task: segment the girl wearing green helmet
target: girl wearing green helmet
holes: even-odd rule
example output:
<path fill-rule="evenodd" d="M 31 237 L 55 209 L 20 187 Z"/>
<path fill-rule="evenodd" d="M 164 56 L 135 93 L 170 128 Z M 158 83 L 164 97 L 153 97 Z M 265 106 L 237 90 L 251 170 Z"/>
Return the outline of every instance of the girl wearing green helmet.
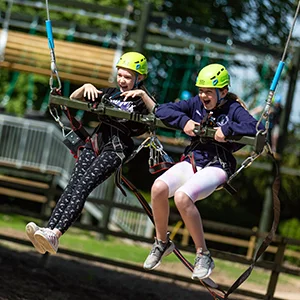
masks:
<path fill-rule="evenodd" d="M 214 267 L 214 262 L 206 245 L 201 217 L 195 202 L 206 198 L 220 186 L 224 184 L 236 168 L 236 161 L 232 153 L 241 148 L 240 144 L 226 141 L 226 137 L 234 135 L 255 135 L 257 122 L 239 102 L 237 96 L 228 92 L 228 86 L 230 82 L 230 77 L 225 67 L 219 64 L 211 64 L 202 69 L 199 73 L 195 84 L 199 89 L 199 94 L 186 101 L 182 101 L 175 103 L 166 103 L 159 106 L 156 111 L 156 116 L 173 127 L 180 129 L 191 138 L 191 143 L 184 151 L 181 161 L 173 166 L 156 179 L 151 189 L 151 201 L 156 231 L 156 238 L 150 253 L 144 263 L 144 269 L 151 270 L 155 268 L 161 263 L 162 258 L 173 251 L 174 245 L 169 239 L 167 232 L 168 228 L 169 209 L 168 198 L 173 197 L 178 210 L 195 244 L 196 256 L 192 278 L 196 280 L 209 277 Z M 195 126 L 205 126 L 216 128 L 214 139 L 199 139 L 194 132 Z M 259 130 L 264 126 L 260 125 Z"/>
<path fill-rule="evenodd" d="M 86 143 L 79 156 L 69 182 L 56 205 L 48 222 L 46 228 L 41 228 L 31 221 L 26 226 L 26 233 L 34 246 L 38 252 L 43 253 L 48 252 L 54 254 L 58 251 L 59 239 L 79 216 L 90 193 L 113 173 L 119 169 L 124 161 L 131 155 L 134 149 L 134 145 L 132 137 L 140 135 L 148 131 L 148 127 L 144 124 L 100 115 L 99 120 L 100 122 L 94 131 L 91 137 Z M 143 114 L 148 114 L 155 105 L 155 100 L 149 95 L 144 86 L 143 82 L 147 75 L 147 60 L 141 53 L 135 52 L 129 52 L 122 55 L 117 65 L 117 83 L 118 87 L 98 89 L 93 85 L 88 83 L 83 85 L 72 93 L 70 98 L 85 101 L 89 101 L 96 105 L 99 102 L 105 100 L 107 104 L 129 112 L 137 112 Z"/>

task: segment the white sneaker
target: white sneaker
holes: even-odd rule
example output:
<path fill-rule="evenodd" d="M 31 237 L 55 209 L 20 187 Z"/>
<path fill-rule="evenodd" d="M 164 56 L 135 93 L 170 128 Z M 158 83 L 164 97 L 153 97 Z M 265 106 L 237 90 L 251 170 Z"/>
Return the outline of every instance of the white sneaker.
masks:
<path fill-rule="evenodd" d="M 150 252 L 143 265 L 144 269 L 148 270 L 152 270 L 158 267 L 160 264 L 163 257 L 167 256 L 172 253 L 175 247 L 174 243 L 170 240 L 169 241 L 169 236 L 168 239 L 164 244 L 162 241 L 158 241 L 155 237 L 155 241 Z"/>
<path fill-rule="evenodd" d="M 46 228 L 45 229 L 36 231 L 34 235 L 35 238 L 38 243 L 47 251 L 52 254 L 56 254 L 57 252 L 59 243 L 58 238 L 52 229 Z"/>
<path fill-rule="evenodd" d="M 204 252 L 203 252 L 201 248 L 201 251 L 197 253 L 195 260 L 194 268 L 192 276 L 192 280 L 203 279 L 207 278 L 211 275 L 212 271 L 215 267 L 214 262 L 209 252 L 210 251 Z"/>
<path fill-rule="evenodd" d="M 46 252 L 44 248 L 39 244 L 35 238 L 34 234 L 39 230 L 42 230 L 42 228 L 41 228 L 34 223 L 35 222 L 31 222 L 27 224 L 25 228 L 26 232 L 26 234 L 29 239 L 32 243 L 36 250 L 41 254 L 45 254 Z"/>

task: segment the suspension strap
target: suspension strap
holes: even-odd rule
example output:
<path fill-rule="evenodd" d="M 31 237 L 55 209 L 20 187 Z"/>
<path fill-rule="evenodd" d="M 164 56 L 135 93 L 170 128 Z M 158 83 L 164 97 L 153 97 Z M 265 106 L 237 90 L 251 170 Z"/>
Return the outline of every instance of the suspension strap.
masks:
<path fill-rule="evenodd" d="M 201 284 L 206 288 L 215 300 L 228 299 L 229 295 L 235 291 L 250 275 L 252 271 L 258 260 L 268 247 L 271 243 L 275 236 L 277 228 L 279 223 L 280 217 L 280 201 L 278 195 L 280 187 L 280 179 L 279 175 L 278 164 L 271 152 L 268 152 L 269 156 L 273 159 L 275 166 L 275 177 L 274 181 L 272 185 L 272 190 L 273 206 L 274 216 L 272 226 L 270 231 L 261 244 L 257 251 L 255 255 L 252 263 L 245 272 L 243 272 L 240 276 L 226 292 L 220 288 L 218 284 L 213 281 L 212 279 L 208 278 L 200 280 Z M 126 178 L 123 175 L 121 178 L 123 182 L 135 195 L 144 209 L 146 213 L 154 225 L 154 222 L 152 210 L 149 204 L 133 184 Z M 184 265 L 187 268 L 193 273 L 193 266 L 182 254 L 176 246 L 173 251 L 174 253 Z"/>
<path fill-rule="evenodd" d="M 133 192 L 144 209 L 146 213 L 154 225 L 154 222 L 152 210 L 150 206 L 143 196 L 142 195 L 137 189 L 128 179 L 123 176 L 122 175 L 122 180 L 125 185 Z M 207 279 L 200 280 L 201 284 L 206 288 L 215 300 L 221 299 L 225 299 L 224 297 L 226 293 L 210 278 L 205 278 Z M 193 266 L 182 254 L 179 249 L 175 246 L 174 250 L 173 251 L 174 253 L 184 265 L 187 268 L 192 272 L 193 272 Z"/>
<path fill-rule="evenodd" d="M 238 288 L 250 275 L 254 267 L 258 260 L 268 247 L 271 243 L 275 236 L 276 232 L 280 219 L 280 201 L 278 196 L 280 187 L 280 179 L 279 172 L 278 163 L 271 152 L 267 154 L 272 158 L 275 168 L 274 180 L 272 186 L 273 211 L 273 220 L 271 229 L 256 252 L 254 257 L 252 263 L 245 272 L 243 272 L 240 276 L 227 291 L 224 299 L 228 299 L 228 296 Z"/>
<path fill-rule="evenodd" d="M 68 147 L 75 158 L 78 158 L 79 152 L 83 147 L 88 139 L 90 139 L 90 135 L 78 120 L 70 113 L 69 109 L 65 106 L 60 106 L 62 110 L 70 122 L 71 128 L 65 126 L 61 120 L 59 114 L 57 110 L 57 105 L 49 104 L 49 111 L 53 118 L 58 123 L 61 128 L 64 140 L 63 139 L 63 143 Z M 50 94 L 56 94 L 60 93 L 60 90 L 54 89 Z M 68 133 L 65 131 L 68 130 Z"/>
<path fill-rule="evenodd" d="M 45 21 L 46 29 L 48 40 L 48 46 L 50 50 L 51 65 L 51 75 L 49 81 L 50 90 L 51 92 L 56 89 L 58 90 L 60 91 L 62 86 L 61 83 L 60 76 L 59 78 L 58 70 L 56 65 L 56 61 L 54 49 L 54 43 L 52 29 L 52 25 L 51 23 L 49 9 L 48 0 L 46 0 L 46 2 L 47 20 Z M 54 77 L 56 77 L 58 83 L 58 87 L 56 88 L 53 86 Z"/>
<path fill-rule="evenodd" d="M 287 50 L 292 34 L 297 18 L 299 11 L 300 5 L 300 1 L 298 1 L 298 4 L 290 31 L 285 46 L 282 56 L 272 81 L 268 95 L 265 106 L 258 122 L 256 126 L 257 130 L 259 127 L 260 123 L 264 120 L 266 121 L 265 128 L 265 133 L 267 133 L 269 126 L 269 116 L 273 98 L 274 97 L 276 88 L 285 64 L 284 61 L 286 57 Z"/>
<path fill-rule="evenodd" d="M 227 181 L 227 183 L 230 183 L 232 180 L 234 178 L 244 169 L 249 167 L 262 153 L 254 153 L 248 157 L 243 161 L 241 165 L 230 177 Z"/>

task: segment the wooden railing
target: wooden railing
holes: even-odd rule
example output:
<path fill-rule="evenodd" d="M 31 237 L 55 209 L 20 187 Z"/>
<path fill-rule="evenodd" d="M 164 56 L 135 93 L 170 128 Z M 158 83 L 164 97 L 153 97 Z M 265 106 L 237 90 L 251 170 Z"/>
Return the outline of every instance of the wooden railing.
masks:
<path fill-rule="evenodd" d="M 116 50 L 90 45 L 66 41 L 58 40 L 55 43 L 55 52 L 57 67 L 60 79 L 64 80 L 68 80 L 75 83 L 84 83 L 88 82 L 102 86 L 109 86 L 113 85 L 113 78 Z M 5 50 L 4 60 L 0 62 L 0 68 L 6 68 L 18 71 L 50 76 L 51 74 L 51 67 L 50 51 L 48 48 L 48 40 L 46 37 L 23 33 L 9 30 L 7 42 Z"/>
<path fill-rule="evenodd" d="M 241 233 L 245 235 L 244 239 L 223 235 L 212 233 L 205 233 L 205 240 L 213 242 L 233 246 L 245 248 L 246 252 L 245 258 L 250 260 L 253 258 L 259 239 L 266 235 L 262 233 L 259 233 L 257 227 L 253 227 L 252 230 L 240 228 L 238 233 L 236 227 L 224 224 L 220 225 L 219 223 L 211 221 L 203 220 L 204 226 L 208 228 L 208 230 L 214 228 L 220 231 L 222 225 L 222 231 L 230 232 L 234 233 L 239 234 Z M 188 231 L 184 226 L 182 221 L 180 219 L 175 226 L 169 226 L 168 230 L 171 232 L 170 237 L 173 240 L 177 235 L 181 235 L 181 242 L 180 244 L 184 247 L 189 245 L 190 235 Z M 285 248 L 284 253 L 284 257 L 292 257 L 300 260 L 300 251 L 296 251 Z M 278 246 L 269 246 L 266 250 L 267 253 L 271 253 L 276 254 L 278 250 Z M 293 239 L 286 239 L 291 243 L 297 243 L 294 245 L 300 245 L 297 240 Z M 282 240 L 278 236 L 275 241 Z"/>
<path fill-rule="evenodd" d="M 252 262 L 252 258 L 256 243 L 257 238 L 264 238 L 267 233 L 260 233 L 255 230 L 247 229 L 220 223 L 204 220 L 204 224 L 207 242 L 216 242 L 238 247 L 243 247 L 247 249 L 247 255 L 242 255 L 231 252 L 222 251 L 210 248 L 213 257 L 220 259 L 245 265 L 246 269 Z M 300 276 L 300 268 L 288 266 L 284 264 L 285 259 L 287 256 L 299 258 L 300 252 L 290 250 L 286 247 L 293 245 L 300 246 L 300 240 L 291 239 L 280 236 L 276 236 L 271 246 L 266 251 L 274 254 L 274 260 L 261 260 L 256 263 L 257 267 L 270 271 L 270 277 L 266 293 L 262 294 L 241 288 L 235 291 L 235 293 L 258 299 L 264 299 L 282 300 L 284 299 L 274 297 L 279 275 L 283 273 Z M 108 226 L 102 227 L 84 224 L 77 222 L 73 226 L 83 229 L 101 233 L 103 235 L 109 235 L 121 238 L 130 239 L 134 241 L 140 241 L 148 243 L 153 243 L 152 239 L 130 234 L 117 230 L 110 230 Z M 174 239 L 176 235 L 182 234 L 182 242 L 177 244 L 178 248 L 190 252 L 194 252 L 194 248 L 187 243 L 189 236 L 185 228 L 180 228 L 180 223 L 175 226 L 169 228 Z M 112 201 L 92 199 L 93 202 L 115 208 L 123 209 L 127 211 L 143 211 L 142 208 L 127 206 L 123 204 L 119 204 Z M 83 257 L 90 260 L 99 260 L 99 258 L 71 250 L 62 250 L 61 253 L 66 253 L 75 257 Z M 156 275 L 171 278 L 182 281 L 189 281 L 189 279 L 179 276 L 162 272 L 155 272 Z M 0 238 L 6 240 L 29 245 L 30 243 L 21 239 L 13 239 L 9 236 L 1 235 Z M 230 287 L 219 284 L 226 291 Z M 231 236 L 242 236 L 245 238 L 236 238 Z M 127 270 L 131 265 L 125 263 Z M 132 265 L 133 270 L 137 268 L 136 265 Z M 21 214 L 29 215 L 22 210 Z M 31 214 L 32 217 L 38 217 L 37 215 Z M 140 267 L 138 271 L 144 271 Z M 217 231 L 219 233 L 208 233 Z"/>
<path fill-rule="evenodd" d="M 49 215 L 55 203 L 54 201 L 57 187 L 56 178 L 58 172 L 51 171 L 49 170 L 42 172 L 33 167 L 22 167 L 22 169 L 18 169 L 13 165 L 2 161 L 0 164 L 0 195 L 2 195 L 14 198 L 37 203 L 42 207 L 40 211 L 42 215 Z"/>

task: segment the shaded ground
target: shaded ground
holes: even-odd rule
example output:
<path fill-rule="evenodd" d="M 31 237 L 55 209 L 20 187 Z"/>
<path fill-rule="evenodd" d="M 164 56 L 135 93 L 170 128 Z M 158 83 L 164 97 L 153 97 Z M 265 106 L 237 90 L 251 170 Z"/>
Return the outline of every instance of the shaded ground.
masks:
<path fill-rule="evenodd" d="M 118 272 L 101 266 L 87 263 L 83 261 L 70 260 L 61 256 L 52 256 L 48 259 L 45 267 L 39 265 L 41 262 L 41 256 L 32 252 L 28 252 L 12 250 L 0 246 L 0 299 L 3 300 L 67 300 L 89 300 L 93 299 L 110 300 L 133 300 L 137 299 L 141 300 L 156 300 L 179 299 L 190 300 L 195 299 L 210 300 L 213 298 L 205 291 L 193 290 L 186 287 L 177 285 L 171 282 L 162 282 L 150 280 L 139 275 Z"/>
<path fill-rule="evenodd" d="M 49 256 L 45 262 L 46 256 L 42 256 L 36 253 L 33 247 L 23 246 L 8 242 L 9 249 L 0 241 L 0 300 L 92 300 L 96 299 L 107 300 L 167 300 L 171 299 L 182 300 L 200 299 L 205 300 L 212 300 L 212 296 L 199 284 L 180 283 L 176 281 L 155 276 L 148 272 L 144 273 L 128 270 L 126 272 L 122 269 L 95 262 L 90 262 L 67 256 L 60 253 L 54 256 Z M 299 300 L 300 290 L 300 280 L 296 279 L 277 286 L 276 291 L 276 296 L 282 299 L 293 300 Z M 158 268 L 167 272 L 190 276 L 189 272 L 180 262 L 171 266 L 172 271 L 167 269 L 167 264 L 163 264 Z M 230 286 L 233 282 L 219 271 L 214 273 L 212 277 L 218 283 Z M 246 281 L 242 286 L 246 290 L 265 294 L 265 288 Z M 229 298 L 235 300 L 251 299 L 235 293 Z M 11 231 L 11 236 L 19 234 L 20 239 L 24 234 Z"/>

